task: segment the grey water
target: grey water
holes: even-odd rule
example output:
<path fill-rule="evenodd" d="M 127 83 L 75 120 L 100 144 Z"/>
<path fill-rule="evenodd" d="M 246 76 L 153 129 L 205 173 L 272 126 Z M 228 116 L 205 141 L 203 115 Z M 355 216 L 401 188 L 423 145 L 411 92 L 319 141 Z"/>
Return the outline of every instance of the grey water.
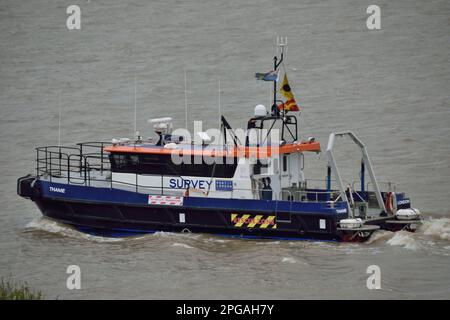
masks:
<path fill-rule="evenodd" d="M 381 7 L 381 30 L 368 31 L 366 9 L 373 1 L 261 0 L 200 0 L 58 1 L 44 0 L 24 1 L 0 0 L 0 276 L 27 283 L 50 299 L 307 299 L 418 299 L 450 299 L 450 2 L 445 0 L 419 1 L 375 1 Z M 61 104 L 61 141 L 63 145 L 132 136 L 134 124 L 134 77 L 137 81 L 137 126 L 144 138 L 153 134 L 146 119 L 164 116 L 174 117 L 176 127 L 185 127 L 184 88 L 184 69 L 188 78 L 188 128 L 192 130 L 193 120 L 202 120 L 206 128 L 217 127 L 219 120 L 219 79 L 221 83 L 221 110 L 233 127 L 244 127 L 256 104 L 270 105 L 269 83 L 255 80 L 254 73 L 271 71 L 277 35 L 289 37 L 285 68 L 301 109 L 299 134 L 303 140 L 314 135 L 325 149 L 329 131 L 351 129 L 366 143 L 379 181 L 393 181 L 411 197 L 413 206 L 423 212 L 425 223 L 416 233 L 377 232 L 366 244 L 351 244 L 319 242 L 239 240 L 212 236 L 162 233 L 126 239 L 113 239 L 90 236 L 43 218 L 34 204 L 16 195 L 16 178 L 35 171 L 35 147 L 58 143 L 58 112 Z M 359 151 L 345 140 L 338 143 L 337 157 L 345 178 L 353 182 L 359 171 Z M 325 158 L 314 154 L 306 157 L 306 177 L 321 179 L 325 178 Z M 66 7 L 77 3 L 81 10 L 81 30 L 67 30 Z M 81 269 L 81 290 L 67 290 L 68 265 L 78 265 Z M 381 272 L 381 290 L 369 290 L 366 285 L 369 265 L 379 265 Z"/>

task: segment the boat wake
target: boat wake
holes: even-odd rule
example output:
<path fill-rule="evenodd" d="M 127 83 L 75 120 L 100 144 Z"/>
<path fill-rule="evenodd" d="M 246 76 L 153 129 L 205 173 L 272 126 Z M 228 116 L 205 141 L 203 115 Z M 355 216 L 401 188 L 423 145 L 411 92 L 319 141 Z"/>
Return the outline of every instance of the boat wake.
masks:
<path fill-rule="evenodd" d="M 184 243 L 183 243 L 176 242 L 171 245 L 175 247 L 180 247 L 186 249 L 193 249 L 193 247 Z"/>
<path fill-rule="evenodd" d="M 43 232 L 64 237 L 87 240 L 97 242 L 115 242 L 123 240 L 125 238 L 112 238 L 97 236 L 86 233 L 79 231 L 74 228 L 70 226 L 50 219 L 45 217 L 40 217 L 35 219 L 28 223 L 25 227 L 24 232 Z"/>
<path fill-rule="evenodd" d="M 364 243 L 367 244 L 375 244 L 387 242 L 389 240 L 394 236 L 394 232 L 384 230 L 380 230 L 375 232 L 371 235 L 371 237 Z"/>
<path fill-rule="evenodd" d="M 173 247 L 180 247 L 186 249 L 194 248 L 186 243 L 202 239 L 210 243 L 226 243 L 229 239 L 224 239 L 206 236 L 202 234 L 172 233 L 173 232 L 158 232 L 146 234 L 141 234 L 122 236 L 107 236 L 87 233 L 79 230 L 69 225 L 44 217 L 40 217 L 34 219 L 25 226 L 23 232 L 28 233 L 43 233 L 47 235 L 52 235 L 96 242 L 105 242 L 144 241 L 163 239 L 167 239 Z"/>
<path fill-rule="evenodd" d="M 431 219 L 423 222 L 422 228 L 421 229 L 424 235 L 428 235 L 441 240 L 450 240 L 450 219 L 448 218 L 441 218 L 439 219 Z"/>
<path fill-rule="evenodd" d="M 388 244 L 392 246 L 400 246 L 406 249 L 412 250 L 415 251 L 419 249 L 420 249 L 420 242 L 415 239 L 414 234 L 411 233 L 407 231 L 401 231 L 394 233 L 393 237 L 388 240 L 387 243 Z"/>
<path fill-rule="evenodd" d="M 282 260 L 283 263 L 295 263 L 297 262 L 295 258 L 291 257 L 283 257 Z"/>
<path fill-rule="evenodd" d="M 132 241 L 136 240 L 143 241 L 147 241 L 161 239 L 169 241 L 171 246 L 185 249 L 204 248 L 205 245 L 215 247 L 219 246 L 226 250 L 226 246 L 234 246 L 239 239 L 232 239 L 200 234 L 186 234 L 159 232 L 152 234 L 121 237 L 109 237 L 89 234 L 77 230 L 70 226 L 50 219 L 45 217 L 41 217 L 35 219 L 26 225 L 24 232 L 41 233 L 96 242 L 109 242 Z M 435 253 L 450 256 L 450 218 L 428 218 L 415 233 L 404 231 L 393 232 L 382 230 L 376 232 L 364 243 L 360 246 L 379 247 L 387 246 L 398 247 L 413 251 L 430 249 Z M 327 245 L 334 249 L 351 246 L 355 251 L 359 247 L 352 244 L 326 244 L 319 242 L 311 242 L 309 245 Z M 275 241 L 271 242 L 266 240 L 262 242 L 264 245 L 273 244 L 282 246 L 286 244 L 284 241 Z M 284 257 L 281 262 L 288 263 L 294 263 L 297 261 Z M 296 248 L 302 241 L 288 242 Z M 258 244 L 258 241 L 252 241 L 252 245 Z M 302 248 L 304 248 L 307 244 L 303 243 Z"/>
<path fill-rule="evenodd" d="M 381 230 L 374 233 L 366 243 L 368 245 L 385 243 L 391 246 L 396 246 L 415 251 L 423 249 L 433 249 L 434 252 L 441 253 L 445 255 L 450 255 L 450 247 L 448 243 L 450 240 L 450 218 L 430 218 L 422 221 L 422 224 L 415 233 L 405 231 L 393 232 Z"/>

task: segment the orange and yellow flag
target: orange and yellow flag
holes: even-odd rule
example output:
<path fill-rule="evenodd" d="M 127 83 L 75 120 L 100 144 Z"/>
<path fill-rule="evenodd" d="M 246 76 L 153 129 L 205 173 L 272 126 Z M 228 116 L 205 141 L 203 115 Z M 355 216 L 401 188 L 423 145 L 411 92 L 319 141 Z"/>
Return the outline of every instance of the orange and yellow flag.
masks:
<path fill-rule="evenodd" d="M 292 92 L 289 84 L 288 79 L 286 74 L 284 74 L 284 78 L 281 84 L 280 91 L 286 99 L 294 99 L 294 96 Z"/>
<path fill-rule="evenodd" d="M 287 76 L 288 75 L 284 74 L 284 78 L 282 83 L 281 84 L 280 91 L 287 100 L 286 101 L 286 102 L 279 106 L 279 109 L 283 109 L 286 111 L 300 111 L 300 109 L 296 102 L 290 86 L 288 80 Z"/>

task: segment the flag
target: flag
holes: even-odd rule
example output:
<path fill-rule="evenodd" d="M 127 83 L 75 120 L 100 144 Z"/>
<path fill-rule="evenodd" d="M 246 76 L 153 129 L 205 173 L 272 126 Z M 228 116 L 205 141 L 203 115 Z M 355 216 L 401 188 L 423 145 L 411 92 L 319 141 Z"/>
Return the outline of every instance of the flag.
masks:
<path fill-rule="evenodd" d="M 266 73 L 255 73 L 255 77 L 257 80 L 270 81 L 277 81 L 278 76 L 278 72 L 277 70 Z"/>
<path fill-rule="evenodd" d="M 284 109 L 287 111 L 300 111 L 300 109 L 295 100 L 296 99 L 289 99 L 283 104 L 285 105 Z"/>
<path fill-rule="evenodd" d="M 300 109 L 295 100 L 296 99 L 288 99 L 287 101 L 283 103 L 278 105 L 278 109 L 281 110 L 285 110 L 286 112 L 291 111 L 300 111 Z"/>
<path fill-rule="evenodd" d="M 288 81 L 287 75 L 285 73 L 283 81 L 280 88 L 281 93 L 283 94 L 286 99 L 294 99 L 294 96 L 291 90 L 291 88 Z"/>
<path fill-rule="evenodd" d="M 288 75 L 284 74 L 284 77 L 280 87 L 280 91 L 287 100 L 277 107 L 281 110 L 285 110 L 286 112 L 291 111 L 300 111 L 300 109 L 296 102 L 290 86 L 288 80 L 287 76 Z"/>

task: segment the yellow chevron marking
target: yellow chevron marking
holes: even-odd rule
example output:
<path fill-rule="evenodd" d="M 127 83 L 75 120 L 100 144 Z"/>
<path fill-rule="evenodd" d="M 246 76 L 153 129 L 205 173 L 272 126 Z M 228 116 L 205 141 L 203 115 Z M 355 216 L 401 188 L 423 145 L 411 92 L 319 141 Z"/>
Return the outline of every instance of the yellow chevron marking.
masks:
<path fill-rule="evenodd" d="M 274 221 L 275 217 L 276 216 L 268 216 L 265 220 L 263 224 L 259 227 L 262 228 L 266 228 L 270 225 L 275 225 Z"/>
<path fill-rule="evenodd" d="M 249 215 L 244 215 L 240 218 L 237 219 L 239 220 L 235 225 L 235 227 L 240 227 L 247 222 L 245 221 L 251 216 Z"/>
<path fill-rule="evenodd" d="M 249 223 L 247 227 L 250 228 L 256 227 L 254 226 L 260 223 L 259 222 L 263 216 L 261 215 L 256 215 L 252 220 L 251 218 L 251 223 Z"/>
<path fill-rule="evenodd" d="M 253 216 L 249 214 L 245 214 L 241 216 L 238 214 L 231 214 L 231 221 L 235 227 L 262 228 L 269 228 L 276 229 L 277 227 L 275 219 L 275 216 L 269 216 L 259 215 Z"/>

